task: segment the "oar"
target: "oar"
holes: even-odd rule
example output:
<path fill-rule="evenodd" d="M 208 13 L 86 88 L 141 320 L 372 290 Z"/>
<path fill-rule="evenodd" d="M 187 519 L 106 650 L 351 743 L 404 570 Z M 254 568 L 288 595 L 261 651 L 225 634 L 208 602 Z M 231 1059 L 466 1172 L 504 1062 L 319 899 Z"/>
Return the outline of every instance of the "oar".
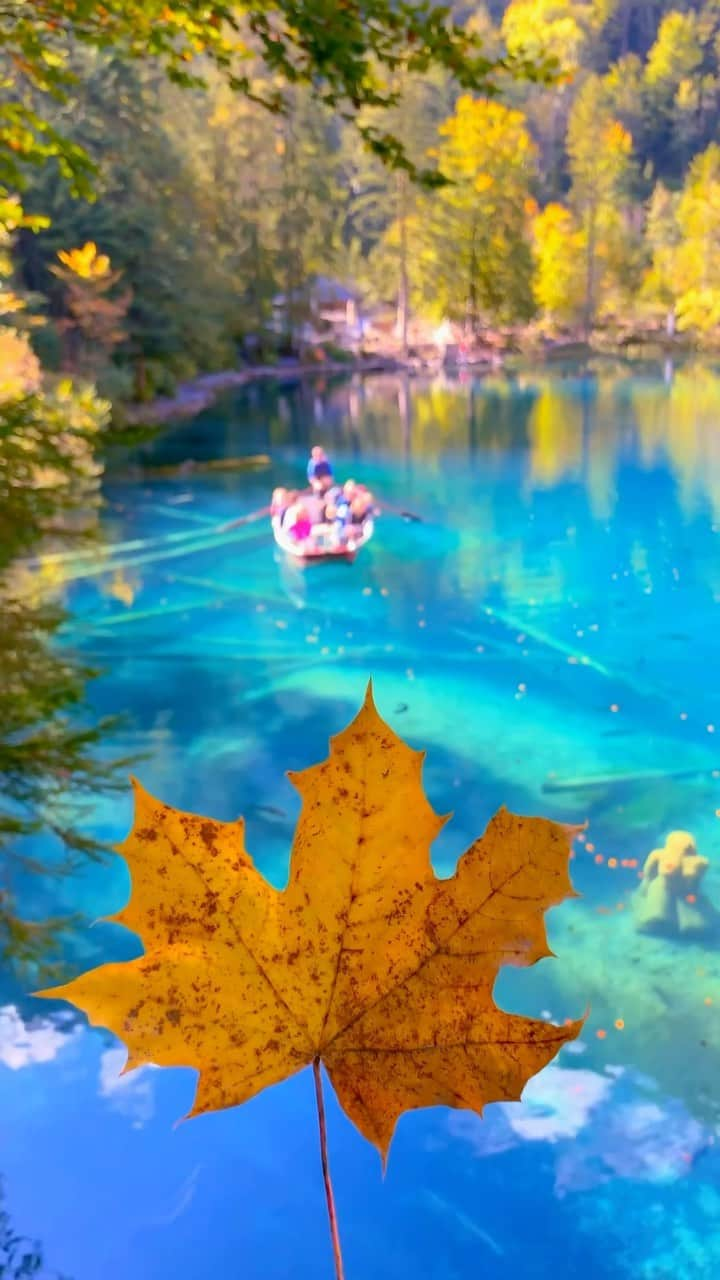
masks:
<path fill-rule="evenodd" d="M 253 522 L 266 516 L 272 511 L 269 505 L 264 507 L 223 525 L 218 527 L 216 532 L 221 533 L 227 532 L 245 524 Z"/>
<path fill-rule="evenodd" d="M 396 507 L 384 500 L 379 501 L 380 507 L 392 514 L 396 515 L 410 522 L 426 523 L 424 517 L 418 514 L 408 510 Z"/>

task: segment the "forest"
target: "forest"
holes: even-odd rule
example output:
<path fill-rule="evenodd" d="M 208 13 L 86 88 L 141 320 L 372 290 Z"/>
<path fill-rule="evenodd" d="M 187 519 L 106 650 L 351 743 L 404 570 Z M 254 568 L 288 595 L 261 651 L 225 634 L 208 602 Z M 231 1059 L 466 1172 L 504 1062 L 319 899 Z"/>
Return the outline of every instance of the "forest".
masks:
<path fill-rule="evenodd" d="M 455 8 L 455 28 L 481 52 L 481 76 L 464 75 L 452 50 L 409 59 L 370 48 L 384 90 L 363 89 L 348 108 L 342 84 L 318 93 L 316 84 L 269 55 L 261 33 L 248 40 L 241 81 L 200 37 L 171 70 L 163 46 L 123 57 L 114 43 L 77 37 L 71 45 L 61 91 L 34 78 L 28 92 L 29 112 L 44 98 L 32 165 L 14 164 L 34 125 L 3 108 L 10 128 L 17 129 L 2 176 L 9 199 L 22 186 L 24 226 L 7 227 L 4 272 L 24 306 L 22 326 L 14 302 L 2 338 L 4 367 L 32 380 L 33 362 L 81 375 L 115 403 L 170 393 L 179 379 L 297 351 L 313 339 L 314 281 L 338 282 L 387 335 L 386 348 L 400 355 L 449 324 L 476 341 L 495 331 L 558 339 L 647 334 L 711 343 L 720 318 L 720 148 L 720 4 L 715 0 L 513 0 Z M 9 96 L 18 56 L 5 39 L 6 91 Z M 286 109 L 273 110 L 280 92 Z"/>

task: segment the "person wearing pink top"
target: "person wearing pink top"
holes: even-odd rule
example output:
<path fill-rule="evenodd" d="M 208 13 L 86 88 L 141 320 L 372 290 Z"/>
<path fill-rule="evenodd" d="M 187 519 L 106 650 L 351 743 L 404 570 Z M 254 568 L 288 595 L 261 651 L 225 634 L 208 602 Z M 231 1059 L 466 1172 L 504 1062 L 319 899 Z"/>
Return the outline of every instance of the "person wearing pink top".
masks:
<path fill-rule="evenodd" d="M 287 513 L 287 526 L 290 534 L 297 542 L 301 542 L 309 537 L 312 529 L 312 525 L 309 514 L 306 508 L 303 504 L 299 503 Z"/>

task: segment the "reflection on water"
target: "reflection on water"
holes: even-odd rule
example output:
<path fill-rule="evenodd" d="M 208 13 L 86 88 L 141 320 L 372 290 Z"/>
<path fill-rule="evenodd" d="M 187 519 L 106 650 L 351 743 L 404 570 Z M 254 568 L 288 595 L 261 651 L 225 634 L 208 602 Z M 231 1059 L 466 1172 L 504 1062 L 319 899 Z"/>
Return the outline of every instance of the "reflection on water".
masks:
<path fill-rule="evenodd" d="M 43 549 L 45 539 L 92 540 L 97 524 L 100 468 L 95 456 L 104 413 L 89 393 L 60 387 L 54 392 L 5 397 L 0 404 L 0 770 L 0 957 L 7 964 L 47 969 L 57 947 L 63 922 L 52 918 L 52 892 L 42 891 L 47 877 L 67 875 L 85 858 L 97 856 L 102 848 L 87 826 L 90 810 L 87 799 L 112 780 L 112 769 L 96 758 L 105 728 L 82 718 L 84 686 L 92 671 L 69 653 L 60 656 L 53 646 L 62 618 L 55 602 L 64 581 L 53 556 L 30 559 Z"/>
<path fill-rule="evenodd" d="M 57 1272 L 47 1270 L 44 1265 L 43 1248 L 38 1240 L 19 1234 L 5 1205 L 4 1187 L 0 1181 L 0 1277 L 4 1280 L 69 1280 L 69 1278 L 59 1276 Z"/>
<path fill-rule="evenodd" d="M 717 551 L 719 375 L 709 366 L 634 369 L 601 361 L 590 369 L 526 370 L 505 377 L 416 380 L 397 375 L 332 382 L 255 384 L 120 459 L 106 477 L 102 550 L 32 565 L 37 599 L 66 605 L 63 644 L 107 673 L 91 684 L 94 715 L 130 714 L 105 745 L 116 754 L 148 749 L 141 780 L 170 803 L 227 819 L 246 814 L 249 848 L 268 878 L 283 884 L 298 801 L 283 774 L 325 757 L 328 735 L 348 722 L 372 673 L 380 710 L 413 745 L 428 748 L 424 783 L 435 809 L 455 815 L 434 846 L 434 864 L 445 874 L 498 805 L 591 824 L 572 866 L 582 898 L 551 913 L 548 929 L 558 960 L 501 975 L 496 994 L 502 1007 L 559 1020 L 592 1006 L 584 1038 L 532 1084 L 522 1105 L 490 1107 L 483 1121 L 438 1109 L 402 1119 L 383 1184 L 374 1158 L 331 1104 L 331 1145 L 350 1273 L 443 1280 L 569 1277 L 715 1280 L 720 1271 L 718 1123 L 720 952 L 714 946 L 640 936 L 631 906 L 644 860 L 672 829 L 690 830 L 708 861 L 707 896 L 720 903 L 718 696 L 714 683 L 720 567 Z M 172 1128 L 193 1097 L 192 1072 L 150 1070 L 120 1078 L 123 1052 L 111 1038 L 7 996 L 0 1017 L 0 1069 L 8 1181 L 23 1230 L 36 1223 L 57 1262 L 78 1280 L 134 1275 L 152 1280 L 226 1274 L 238 1264 L 254 1280 L 329 1274 L 311 1087 L 305 1073 L 237 1110 Z M 277 557 L 264 521 L 218 535 L 217 526 L 265 505 L 271 486 L 302 481 L 308 444 L 325 443 L 343 475 L 361 476 L 390 504 L 423 517 L 413 524 L 387 513 L 357 563 L 302 572 Z M 45 891 L 50 908 L 95 920 L 123 906 L 129 888 L 123 863 L 116 859 Z M 136 955 L 137 942 L 117 927 L 100 923 L 74 933 L 70 967 Z M 116 841 L 130 825 L 129 795 L 95 802 L 89 836 Z M 266 471 L 172 473 L 185 460 L 237 456 L 268 453 Z M 42 1163 L 28 1156 L 28 1124 Z"/>
<path fill-rule="evenodd" d="M 154 1102 L 152 1086 L 152 1074 L 155 1068 L 148 1066 L 139 1069 L 131 1075 L 121 1075 L 127 1056 L 125 1049 L 121 1047 L 114 1047 L 106 1050 L 101 1056 L 99 1083 L 99 1095 L 108 1101 L 110 1107 L 128 1118 L 134 1128 L 142 1128 L 154 1115 Z"/>
<path fill-rule="evenodd" d="M 478 1156 L 489 1157 L 511 1149 L 522 1141 L 551 1143 L 555 1193 L 562 1198 L 569 1192 L 586 1191 L 619 1178 L 666 1184 L 689 1175 L 694 1161 L 715 1144 L 715 1133 L 694 1120 L 680 1101 L 662 1098 L 655 1082 L 618 1067 L 601 1073 L 552 1065 L 528 1084 L 521 1104 L 499 1104 L 484 1120 L 467 1113 L 451 1113 L 447 1124 L 451 1135 L 469 1142 Z"/>
<path fill-rule="evenodd" d="M 403 375 L 388 375 L 320 387 L 313 393 L 294 384 L 274 398 L 261 387 L 250 389 L 241 411 L 253 445 L 273 450 L 308 443 L 311 435 L 341 444 L 344 452 L 359 457 L 378 451 L 437 467 L 447 451 L 466 454 L 471 460 L 480 450 L 484 463 L 515 450 L 526 452 L 525 485 L 528 495 L 570 480 L 583 486 L 596 516 L 609 517 L 614 506 L 618 473 L 624 460 L 635 459 L 648 470 L 658 463 L 670 463 L 680 508 L 687 518 L 704 502 L 716 512 L 720 491 L 720 445 L 717 428 L 720 405 L 720 373 L 704 365 L 680 367 L 664 380 L 652 369 L 629 378 L 627 369 L 598 364 L 581 374 L 519 373 L 511 378 L 437 377 L 430 385 Z"/>
<path fill-rule="evenodd" d="M 82 1033 L 76 1018 L 71 1012 L 61 1011 L 52 1017 L 33 1016 L 28 1022 L 23 1019 L 17 1006 L 11 1004 L 0 1008 L 0 1062 L 15 1072 L 31 1064 L 51 1062 L 66 1045 L 67 1040 Z"/>

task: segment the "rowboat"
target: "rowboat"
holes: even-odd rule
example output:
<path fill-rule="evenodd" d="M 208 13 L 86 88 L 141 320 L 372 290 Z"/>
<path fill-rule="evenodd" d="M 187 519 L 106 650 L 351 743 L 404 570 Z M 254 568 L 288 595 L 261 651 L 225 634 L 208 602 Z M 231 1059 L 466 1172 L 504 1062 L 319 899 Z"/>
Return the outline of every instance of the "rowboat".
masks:
<path fill-rule="evenodd" d="M 316 563 L 323 561 L 343 561 L 351 564 L 360 549 L 369 542 L 374 530 L 373 518 L 367 518 L 361 526 L 350 526 L 346 531 L 342 541 L 338 542 L 332 538 L 330 527 L 326 525 L 318 525 L 314 526 L 309 537 L 301 542 L 296 541 L 282 526 L 280 515 L 272 517 L 272 528 L 276 544 L 293 559 L 303 564 Z"/>

